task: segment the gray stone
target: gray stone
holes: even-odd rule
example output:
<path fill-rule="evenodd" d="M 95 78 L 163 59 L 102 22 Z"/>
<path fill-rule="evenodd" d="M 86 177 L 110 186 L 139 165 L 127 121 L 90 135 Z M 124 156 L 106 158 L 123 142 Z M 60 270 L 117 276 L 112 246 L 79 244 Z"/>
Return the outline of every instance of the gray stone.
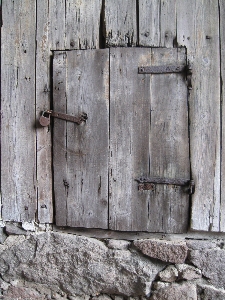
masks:
<path fill-rule="evenodd" d="M 38 300 L 42 299 L 43 300 L 48 299 L 44 296 L 46 295 L 41 295 L 39 292 L 34 289 L 23 287 L 15 287 L 11 286 L 7 291 L 3 291 L 3 299 L 6 300 L 30 300 L 30 299 L 34 300 Z"/>
<path fill-rule="evenodd" d="M 220 300 L 224 300 L 225 298 L 225 290 L 220 289 L 216 289 L 215 287 L 207 285 L 198 285 L 197 287 L 197 291 L 199 296 L 201 300 L 214 300 L 212 299 Z"/>
<path fill-rule="evenodd" d="M 164 282 L 172 282 L 176 281 L 176 280 L 178 277 L 178 270 L 173 266 L 171 265 L 169 266 L 164 270 L 160 272 L 159 273 L 159 279 Z"/>
<path fill-rule="evenodd" d="M 93 297 L 92 300 L 112 300 L 112 298 L 111 298 L 107 295 L 98 295 L 100 296 Z"/>
<path fill-rule="evenodd" d="M 151 240 L 145 239 L 147 240 L 140 240 L 134 241 L 134 246 L 138 248 L 144 254 L 150 257 L 158 259 L 162 261 L 173 263 L 183 263 L 187 257 L 187 253 L 188 249 L 185 242 L 161 241 L 163 240 Z"/>
<path fill-rule="evenodd" d="M 152 286 L 153 291 L 154 290 L 157 290 L 170 286 L 170 283 L 158 281 L 155 281 Z"/>
<path fill-rule="evenodd" d="M 194 284 L 187 283 L 183 284 L 182 284 L 173 283 L 168 286 L 164 288 L 162 288 L 153 292 L 149 300 L 197 300 L 197 293 L 196 288 Z"/>
<path fill-rule="evenodd" d="M 192 250 L 197 250 L 212 249 L 216 247 L 216 243 L 212 241 L 204 240 L 187 240 L 186 243 L 188 248 Z"/>
<path fill-rule="evenodd" d="M 91 297 L 86 295 L 80 296 L 75 296 L 69 295 L 67 296 L 69 300 L 89 300 L 90 298 Z"/>
<path fill-rule="evenodd" d="M 7 236 L 4 232 L 4 228 L 1 228 L 0 226 L 0 244 L 4 243 L 7 237 Z"/>
<path fill-rule="evenodd" d="M 21 228 L 16 225 L 12 224 L 7 224 L 5 228 L 5 230 L 8 236 L 9 235 L 25 235 L 28 233 L 23 229 Z"/>
<path fill-rule="evenodd" d="M 212 285 L 213 285 L 217 288 L 225 288 L 225 271 L 224 273 L 225 267 L 225 250 L 216 248 L 212 248 L 214 249 L 194 250 L 190 251 L 189 258 L 190 262 L 200 269 L 202 271 L 202 275 L 207 278 L 208 278 Z"/>
<path fill-rule="evenodd" d="M 202 277 L 201 272 L 202 271 L 197 268 L 196 268 L 193 266 L 185 264 L 176 264 L 175 266 L 178 271 L 178 275 L 179 279 L 186 280 L 192 280 L 197 279 Z"/>
<path fill-rule="evenodd" d="M 131 252 L 127 250 L 118 250 L 110 249 L 102 242 L 96 239 L 60 233 L 49 233 L 34 234 L 30 235 L 23 239 L 19 239 L 17 243 L 11 243 L 10 246 L 0 247 L 0 272 L 3 279 L 8 282 L 18 279 L 22 279 L 26 282 L 30 282 L 52 286 L 59 286 L 62 291 L 70 295 L 86 295 L 111 294 L 131 296 L 149 295 L 152 283 L 159 271 L 165 267 L 164 263 L 149 260 L 136 252 Z"/>
<path fill-rule="evenodd" d="M 112 249 L 123 250 L 127 250 L 130 244 L 130 242 L 129 241 L 121 240 L 116 240 L 110 239 L 106 241 L 106 243 L 108 247 L 108 248 Z"/>

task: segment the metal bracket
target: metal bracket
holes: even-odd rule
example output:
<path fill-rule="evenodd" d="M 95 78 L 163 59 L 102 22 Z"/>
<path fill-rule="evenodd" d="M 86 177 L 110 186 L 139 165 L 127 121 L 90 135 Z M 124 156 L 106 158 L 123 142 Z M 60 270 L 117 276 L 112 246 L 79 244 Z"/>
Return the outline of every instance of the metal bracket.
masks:
<path fill-rule="evenodd" d="M 73 116 L 63 113 L 59 113 L 52 110 L 48 110 L 44 112 L 48 114 L 52 117 L 58 118 L 64 120 L 76 123 L 79 125 L 83 122 L 85 122 L 88 118 L 87 119 L 87 114 L 85 113 L 83 113 L 78 116 Z"/>
<path fill-rule="evenodd" d="M 169 65 L 167 66 L 153 66 L 139 67 L 138 69 L 138 73 L 141 74 L 156 74 L 173 73 L 181 73 L 185 71 L 186 71 L 186 66 L 180 65 Z"/>
<path fill-rule="evenodd" d="M 187 192 L 190 194 L 194 194 L 195 190 L 195 184 L 194 180 L 182 179 L 178 179 L 160 178 L 156 178 L 158 177 L 152 178 L 142 178 L 144 177 L 135 180 L 140 184 L 138 184 L 138 188 L 140 191 L 145 190 L 155 190 L 155 184 L 163 184 L 179 186 L 183 186 L 187 187 Z"/>
<path fill-rule="evenodd" d="M 188 64 L 184 66 L 185 65 L 173 65 L 155 66 L 148 66 L 138 67 L 138 74 L 157 74 L 176 73 L 184 73 L 186 74 L 187 84 L 189 90 L 192 89 L 191 79 L 192 73 L 192 68 L 190 63 L 188 60 Z"/>

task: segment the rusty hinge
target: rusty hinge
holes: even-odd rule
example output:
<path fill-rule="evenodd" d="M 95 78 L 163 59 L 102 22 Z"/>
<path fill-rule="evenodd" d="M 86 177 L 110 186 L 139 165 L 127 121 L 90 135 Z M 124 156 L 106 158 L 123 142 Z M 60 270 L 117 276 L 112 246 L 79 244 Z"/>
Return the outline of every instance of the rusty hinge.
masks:
<path fill-rule="evenodd" d="M 156 178 L 158 177 L 152 178 L 142 178 L 144 177 L 135 180 L 138 182 L 138 188 L 140 191 L 145 190 L 154 190 L 155 188 L 155 184 L 163 184 L 179 186 L 183 186 L 187 187 L 186 192 L 190 194 L 194 194 L 195 190 L 195 184 L 194 180 L 182 179 L 178 179 L 160 178 Z"/>
<path fill-rule="evenodd" d="M 188 60 L 188 64 L 184 66 L 185 65 L 171 65 L 153 66 L 146 66 L 138 67 L 138 73 L 141 74 L 157 74 L 176 73 L 185 73 L 186 75 L 188 89 L 192 89 L 191 79 L 192 73 L 192 67 L 189 61 Z"/>

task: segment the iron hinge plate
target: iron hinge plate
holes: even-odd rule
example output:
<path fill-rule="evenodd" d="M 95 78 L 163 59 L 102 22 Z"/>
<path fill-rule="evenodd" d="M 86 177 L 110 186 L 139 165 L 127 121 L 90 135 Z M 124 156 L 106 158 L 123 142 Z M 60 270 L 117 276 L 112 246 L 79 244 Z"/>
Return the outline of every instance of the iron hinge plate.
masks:
<path fill-rule="evenodd" d="M 194 194 L 195 190 L 195 184 L 194 180 L 184 179 L 179 179 L 161 178 L 154 177 L 152 178 L 142 178 L 144 177 L 135 180 L 138 182 L 138 189 L 141 191 L 146 190 L 150 190 L 154 191 L 155 189 L 155 184 L 164 184 L 169 185 L 182 186 L 187 187 L 184 191 L 190 194 Z"/>

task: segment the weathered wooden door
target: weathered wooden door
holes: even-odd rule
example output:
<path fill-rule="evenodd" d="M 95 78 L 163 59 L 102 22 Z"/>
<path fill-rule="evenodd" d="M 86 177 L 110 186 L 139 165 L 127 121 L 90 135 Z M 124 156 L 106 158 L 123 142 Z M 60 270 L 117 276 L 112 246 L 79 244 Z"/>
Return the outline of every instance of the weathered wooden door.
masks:
<path fill-rule="evenodd" d="M 74 115 L 85 112 L 88 117 L 87 122 L 80 125 L 57 119 L 54 123 L 54 185 L 56 205 L 56 225 L 81 227 L 104 228 L 127 231 L 176 232 L 183 232 L 187 230 L 188 223 L 189 197 L 182 186 L 157 184 L 152 190 L 139 190 L 138 185 L 138 177 L 182 178 L 190 179 L 189 145 L 188 130 L 188 102 L 187 87 L 184 74 L 180 73 L 152 74 L 138 74 L 138 67 L 151 66 L 186 65 L 186 53 L 184 48 L 173 49 L 151 48 L 113 48 L 100 50 L 54 52 L 54 110 Z"/>

